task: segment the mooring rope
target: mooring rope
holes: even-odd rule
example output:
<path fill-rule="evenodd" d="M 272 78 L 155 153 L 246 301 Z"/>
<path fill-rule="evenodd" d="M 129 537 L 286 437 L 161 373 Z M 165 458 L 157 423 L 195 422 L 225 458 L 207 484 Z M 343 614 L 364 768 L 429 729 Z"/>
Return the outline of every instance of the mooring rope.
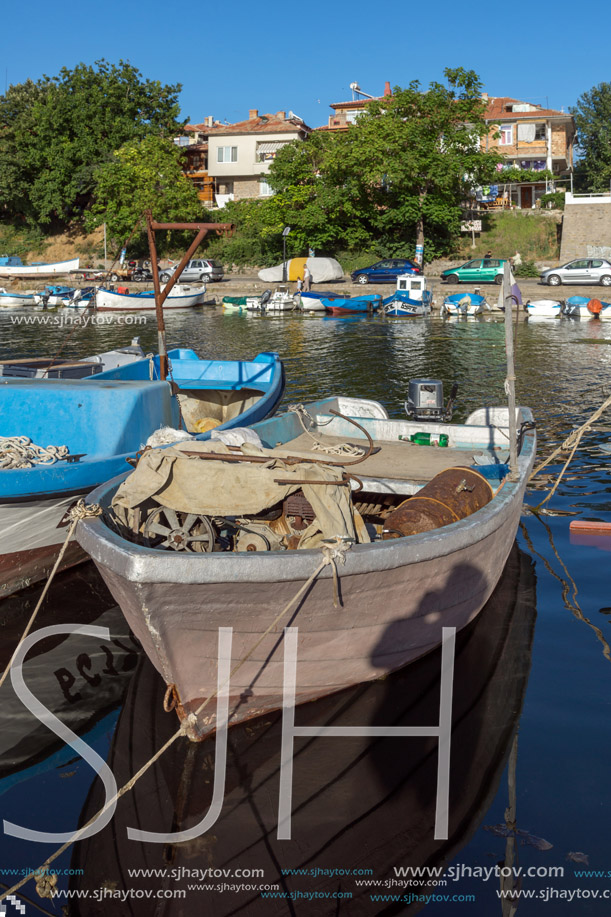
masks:
<path fill-rule="evenodd" d="M 6 667 L 0 679 L 0 688 L 1 688 L 9 672 L 16 654 L 30 631 L 39 610 L 62 560 L 78 521 L 85 518 L 100 515 L 102 511 L 99 505 L 95 504 L 85 505 L 84 500 L 79 500 L 67 513 L 70 523 L 64 542 L 34 610 Z"/>
<path fill-rule="evenodd" d="M 52 464 L 66 457 L 69 453 L 68 447 L 64 445 L 58 446 L 51 445 L 44 447 L 34 444 L 28 436 L 14 436 L 10 437 L 0 436 L 0 469 L 10 470 L 15 469 L 30 468 L 37 464 Z"/>
<path fill-rule="evenodd" d="M 307 410 L 303 404 L 290 404 L 287 411 L 295 412 L 304 431 L 313 441 L 312 451 L 318 451 L 330 455 L 343 455 L 347 457 L 355 457 L 363 454 L 363 448 L 350 443 L 342 443 L 334 445 L 326 445 L 318 440 L 311 432 L 306 425 L 306 419 L 313 425 L 320 426 L 325 426 L 332 423 L 333 417 L 324 423 L 317 423 Z"/>
<path fill-rule="evenodd" d="M 234 666 L 225 682 L 206 698 L 194 713 L 189 714 L 180 727 L 164 744 L 115 794 L 103 807 L 75 832 L 71 840 L 66 842 L 49 856 L 40 867 L 30 872 L 12 887 L 0 895 L 0 902 L 6 897 L 16 892 L 31 879 L 43 874 L 50 878 L 51 885 L 46 882 L 39 892 L 42 896 L 52 891 L 54 884 L 53 878 L 56 874 L 48 872 L 48 867 L 74 843 L 79 840 L 81 835 L 102 815 L 132 789 L 136 783 L 178 738 L 186 735 L 189 728 L 195 724 L 198 716 L 225 686 L 229 684 L 233 676 L 246 662 L 265 638 L 288 612 L 307 592 L 322 570 L 328 565 L 332 565 L 334 585 L 334 605 L 336 600 L 338 576 L 337 563 L 343 564 L 351 543 L 337 537 L 335 542 L 322 545 L 323 558 L 312 574 L 241 659 Z M 25 632 L 20 643 L 25 637 Z"/>
<path fill-rule="evenodd" d="M 552 496 L 555 492 L 565 472 L 573 458 L 583 436 L 595 421 L 598 420 L 603 413 L 611 404 L 611 395 L 588 419 L 585 423 L 571 433 L 556 450 L 534 469 L 530 476 L 529 481 L 552 461 L 560 453 L 572 448 L 572 450 L 568 458 L 560 472 L 552 488 L 546 496 L 541 502 L 530 509 L 534 512 L 541 508 Z"/>

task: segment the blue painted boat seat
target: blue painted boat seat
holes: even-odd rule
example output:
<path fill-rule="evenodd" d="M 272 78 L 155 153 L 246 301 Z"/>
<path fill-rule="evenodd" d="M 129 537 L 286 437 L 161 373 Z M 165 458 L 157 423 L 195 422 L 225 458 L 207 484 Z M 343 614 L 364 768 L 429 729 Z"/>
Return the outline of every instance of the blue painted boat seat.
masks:
<path fill-rule="evenodd" d="M 164 382 L 138 381 L 99 381 L 99 375 L 95 380 L 13 379 L 0 381 L 0 392 L 3 408 L 0 417 L 0 436 L 28 436 L 36 445 L 67 445 L 71 453 L 86 454 L 87 458 L 120 455 L 137 451 L 146 440 L 152 431 L 164 425 L 174 425 L 170 386 Z"/>

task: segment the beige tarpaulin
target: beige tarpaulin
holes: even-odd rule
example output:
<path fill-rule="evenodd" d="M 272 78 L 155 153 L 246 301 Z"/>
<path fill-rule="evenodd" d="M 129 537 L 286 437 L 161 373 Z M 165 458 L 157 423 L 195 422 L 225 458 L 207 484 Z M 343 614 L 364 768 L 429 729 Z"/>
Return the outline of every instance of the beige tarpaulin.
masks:
<path fill-rule="evenodd" d="M 313 547 L 324 538 L 343 536 L 356 540 L 350 488 L 342 483 L 342 469 L 309 461 L 290 465 L 249 443 L 242 444 L 241 451 L 243 455 L 269 459 L 264 463 L 230 462 L 185 455 L 185 451 L 237 455 L 221 442 L 187 442 L 165 449 L 154 449 L 142 455 L 136 469 L 119 487 L 112 504 L 117 517 L 124 525 L 129 525 L 130 510 L 150 500 L 179 512 L 200 514 L 208 516 L 237 517 L 251 516 L 265 511 L 301 488 L 317 517 L 301 536 L 300 547 Z M 320 482 L 338 482 L 330 485 L 299 483 L 277 484 L 274 479 Z M 359 531 L 361 542 L 367 538 L 361 525 Z"/>

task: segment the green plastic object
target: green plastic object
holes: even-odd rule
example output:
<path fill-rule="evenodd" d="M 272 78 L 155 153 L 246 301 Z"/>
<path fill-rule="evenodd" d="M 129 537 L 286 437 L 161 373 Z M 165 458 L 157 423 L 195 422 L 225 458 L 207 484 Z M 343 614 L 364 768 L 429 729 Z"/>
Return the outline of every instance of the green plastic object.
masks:
<path fill-rule="evenodd" d="M 420 432 L 407 436 L 400 435 L 399 440 L 409 441 L 415 444 L 420 445 L 448 447 L 449 443 L 449 438 L 447 434 L 443 434 L 422 432 Z"/>

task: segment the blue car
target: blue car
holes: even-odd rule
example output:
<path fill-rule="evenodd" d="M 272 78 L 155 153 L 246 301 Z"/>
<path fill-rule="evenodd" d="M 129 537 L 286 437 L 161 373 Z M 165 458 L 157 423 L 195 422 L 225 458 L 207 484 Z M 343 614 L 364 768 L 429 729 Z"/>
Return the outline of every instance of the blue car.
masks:
<path fill-rule="evenodd" d="M 352 272 L 351 277 L 352 281 L 363 284 L 372 283 L 396 282 L 398 276 L 402 274 L 417 274 L 421 273 L 421 267 L 416 263 L 407 259 L 387 259 L 376 263 L 368 267 L 357 270 Z"/>

